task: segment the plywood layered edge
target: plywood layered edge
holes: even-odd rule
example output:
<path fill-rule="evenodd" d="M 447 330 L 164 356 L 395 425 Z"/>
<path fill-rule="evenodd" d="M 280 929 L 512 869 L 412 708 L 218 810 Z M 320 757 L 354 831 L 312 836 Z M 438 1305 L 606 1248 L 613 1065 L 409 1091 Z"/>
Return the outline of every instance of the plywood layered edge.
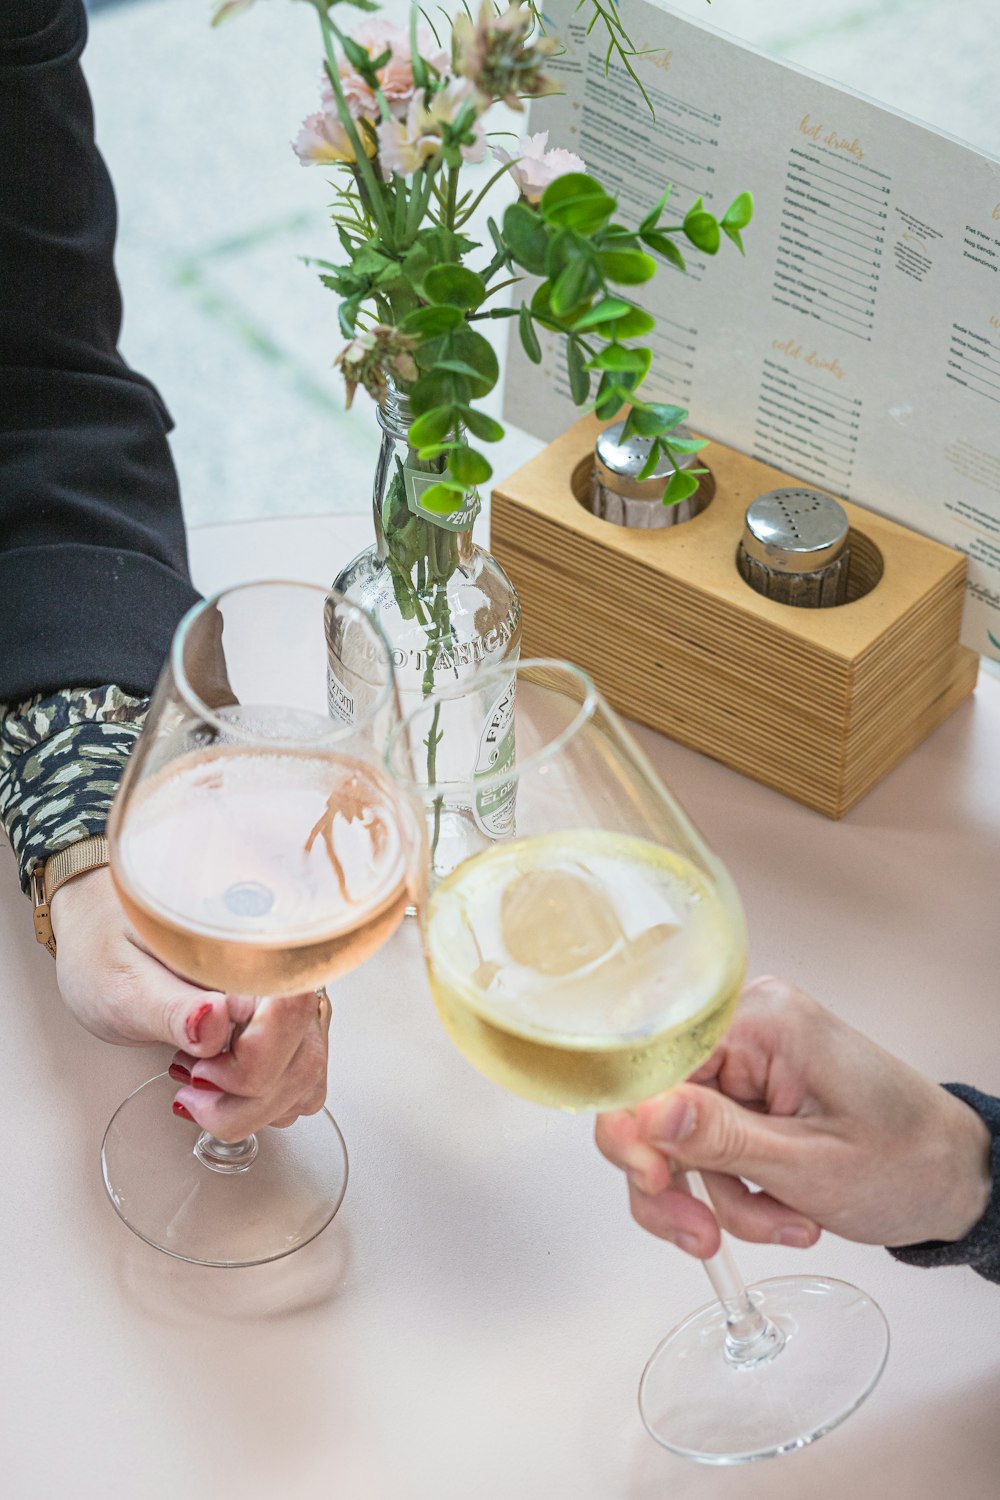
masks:
<path fill-rule="evenodd" d="M 522 597 L 524 654 L 565 656 L 588 671 L 618 710 L 833 818 L 841 817 L 975 688 L 979 658 L 958 644 L 966 561 L 959 553 L 844 501 L 852 529 L 879 551 L 883 573 L 870 593 L 836 609 L 801 610 L 763 599 L 744 583 L 734 564 L 746 506 L 759 492 L 803 481 L 713 441 L 703 455 L 717 482 L 708 510 L 682 526 L 656 531 L 625 530 L 597 518 L 581 505 L 575 493 L 586 480 L 599 423 L 592 416 L 579 423 L 493 491 L 491 547 Z"/>

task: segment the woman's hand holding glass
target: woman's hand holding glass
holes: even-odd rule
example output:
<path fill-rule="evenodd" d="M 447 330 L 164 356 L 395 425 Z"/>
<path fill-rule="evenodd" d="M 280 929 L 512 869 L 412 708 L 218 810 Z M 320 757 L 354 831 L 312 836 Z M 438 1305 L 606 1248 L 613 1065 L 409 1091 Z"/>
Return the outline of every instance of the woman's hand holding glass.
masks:
<path fill-rule="evenodd" d="M 57 941 L 57 976 L 64 999 L 82 1026 L 100 1039 L 116 1045 L 142 1047 L 163 1042 L 176 1048 L 168 1072 L 179 1087 L 175 1098 L 202 1127 L 223 1139 L 236 1140 L 269 1125 L 288 1126 L 301 1116 L 317 1113 L 325 1104 L 330 1006 L 319 1005 L 314 991 L 258 1006 L 252 998 L 204 990 L 175 974 L 139 944 L 124 915 L 107 869 L 98 869 L 59 888 L 52 901 L 52 919 Z M 230 1049 L 235 1029 L 243 1029 Z"/>
<path fill-rule="evenodd" d="M 128 926 L 122 963 L 150 980 L 155 961 L 176 975 L 180 1007 L 205 986 L 204 998 L 184 1013 L 184 1041 L 165 1076 L 145 1084 L 119 1109 L 106 1134 L 103 1155 L 106 1185 L 118 1212 L 136 1233 L 171 1254 L 209 1264 L 241 1266 L 279 1257 L 307 1243 L 333 1218 L 347 1184 L 346 1156 L 338 1128 L 324 1108 L 329 1003 L 320 987 L 360 964 L 393 933 L 412 898 L 411 819 L 383 765 L 386 738 L 399 713 L 389 648 L 369 617 L 334 591 L 303 584 L 271 582 L 233 588 L 198 606 L 183 620 L 108 821 L 111 871 Z M 331 699 L 330 664 L 347 644 L 358 669 Z M 296 1126 L 275 1135 L 265 1125 Z"/>

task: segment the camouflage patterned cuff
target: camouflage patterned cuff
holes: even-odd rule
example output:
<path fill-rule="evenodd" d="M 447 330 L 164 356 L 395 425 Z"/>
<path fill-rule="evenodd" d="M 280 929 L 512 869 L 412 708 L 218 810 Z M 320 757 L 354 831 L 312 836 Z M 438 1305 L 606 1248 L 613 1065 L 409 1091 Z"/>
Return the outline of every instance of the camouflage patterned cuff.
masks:
<path fill-rule="evenodd" d="M 81 839 L 102 832 L 126 759 L 142 728 L 149 699 L 130 696 L 113 685 L 89 689 L 68 689 L 17 705 L 0 705 L 0 819 L 19 864 L 22 888 L 28 893 L 31 870 L 53 853 Z"/>

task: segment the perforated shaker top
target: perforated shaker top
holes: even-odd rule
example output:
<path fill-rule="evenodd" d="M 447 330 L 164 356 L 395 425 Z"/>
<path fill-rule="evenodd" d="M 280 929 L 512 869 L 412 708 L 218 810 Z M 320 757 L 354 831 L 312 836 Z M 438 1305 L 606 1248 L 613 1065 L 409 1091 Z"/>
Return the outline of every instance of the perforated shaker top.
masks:
<path fill-rule="evenodd" d="M 760 495 L 747 507 L 742 545 L 747 554 L 768 568 L 783 572 L 815 572 L 835 562 L 847 543 L 849 524 L 844 508 L 831 496 L 806 488 L 781 488 Z"/>

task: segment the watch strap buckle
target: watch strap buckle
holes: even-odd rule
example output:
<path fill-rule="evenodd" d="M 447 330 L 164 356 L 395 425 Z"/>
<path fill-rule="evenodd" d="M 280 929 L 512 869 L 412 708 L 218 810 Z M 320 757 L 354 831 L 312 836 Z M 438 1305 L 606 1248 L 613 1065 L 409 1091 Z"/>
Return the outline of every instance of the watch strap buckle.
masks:
<path fill-rule="evenodd" d="M 54 959 L 56 955 L 56 943 L 51 921 L 50 908 L 44 889 L 44 866 L 38 866 L 30 874 L 30 890 L 33 907 L 33 918 L 36 941 L 47 949 Z"/>

